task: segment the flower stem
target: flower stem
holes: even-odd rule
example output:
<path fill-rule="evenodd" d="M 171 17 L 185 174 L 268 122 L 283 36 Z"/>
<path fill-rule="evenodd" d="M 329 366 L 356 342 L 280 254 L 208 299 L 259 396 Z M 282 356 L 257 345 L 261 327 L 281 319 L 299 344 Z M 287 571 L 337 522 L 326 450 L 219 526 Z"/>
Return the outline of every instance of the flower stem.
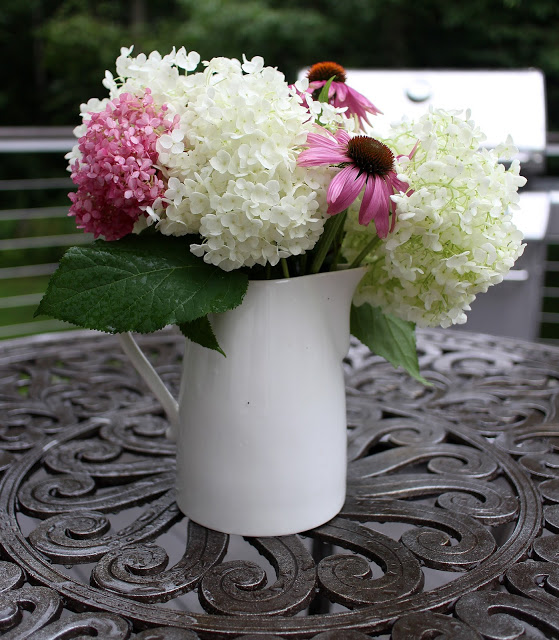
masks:
<path fill-rule="evenodd" d="M 318 273 L 331 246 L 341 228 L 343 228 L 347 215 L 347 211 L 333 216 L 327 220 L 324 226 L 324 230 L 316 246 L 317 250 L 311 265 L 311 274 Z"/>
<path fill-rule="evenodd" d="M 281 264 L 284 277 L 285 278 L 290 278 L 290 276 L 287 262 L 288 261 L 284 258 L 281 259 Z"/>
<path fill-rule="evenodd" d="M 359 267 L 362 261 L 377 245 L 380 241 L 379 237 L 375 235 L 367 244 L 350 265 L 349 268 L 354 268 Z"/>
<path fill-rule="evenodd" d="M 343 244 L 344 232 L 343 225 L 339 230 L 339 231 L 335 239 L 335 246 L 333 259 L 331 263 L 330 270 L 334 272 L 337 268 L 341 252 L 342 244 Z"/>

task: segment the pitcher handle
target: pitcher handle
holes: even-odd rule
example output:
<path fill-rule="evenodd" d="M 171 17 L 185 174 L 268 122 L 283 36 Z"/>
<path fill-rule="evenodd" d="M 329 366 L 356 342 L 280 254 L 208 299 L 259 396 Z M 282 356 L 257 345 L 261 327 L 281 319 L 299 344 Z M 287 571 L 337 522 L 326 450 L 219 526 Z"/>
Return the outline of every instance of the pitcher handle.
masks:
<path fill-rule="evenodd" d="M 138 373 L 161 404 L 165 412 L 170 423 L 170 427 L 167 431 L 167 437 L 172 440 L 176 439 L 180 422 L 179 413 L 179 404 L 169 391 L 147 358 L 138 345 L 131 333 L 126 332 L 117 334 L 121 347 Z"/>

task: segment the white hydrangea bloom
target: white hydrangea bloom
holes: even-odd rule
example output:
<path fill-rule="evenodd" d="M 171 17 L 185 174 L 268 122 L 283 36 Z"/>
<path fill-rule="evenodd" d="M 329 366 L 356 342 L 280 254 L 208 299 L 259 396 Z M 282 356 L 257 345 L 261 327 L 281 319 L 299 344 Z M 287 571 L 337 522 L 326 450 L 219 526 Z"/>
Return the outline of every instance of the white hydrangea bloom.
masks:
<path fill-rule="evenodd" d="M 313 127 L 314 111 L 337 128 L 344 121 L 341 111 L 314 103 L 311 114 L 295 91 L 288 86 L 282 73 L 265 65 L 261 57 L 249 60 L 217 58 L 205 63 L 204 72 L 184 77 L 182 88 L 187 102 L 181 113 L 180 130 L 182 137 L 164 136 L 158 141 L 159 160 L 169 178 L 164 207 L 155 212 L 161 219 L 156 228 L 168 235 L 200 234 L 201 242 L 191 246 L 191 252 L 228 271 L 244 266 L 277 264 L 280 259 L 312 249 L 322 232 L 325 220 L 327 188 L 334 172 L 328 168 L 303 168 L 296 165 L 297 154 Z"/>
<path fill-rule="evenodd" d="M 419 144 L 413 158 L 403 157 L 396 161 L 398 177 L 410 185 L 411 195 L 398 194 L 391 197 L 397 205 L 398 216 L 395 229 L 366 260 L 371 266 L 356 295 L 355 304 L 369 303 L 419 326 L 448 326 L 466 322 L 465 312 L 478 294 L 501 281 L 523 251 L 522 234 L 512 223 L 510 211 L 517 208 L 517 190 L 527 182 L 519 173 L 519 163 L 515 159 L 508 170 L 497 161 L 505 152 L 509 157 L 517 153 L 510 138 L 492 152 L 479 146 L 485 137 L 470 119 L 469 112 L 464 120 L 459 113 L 432 109 L 416 122 L 402 122 L 393 126 L 383 141 L 399 154 L 408 154 L 419 140 Z M 350 262 L 370 240 L 372 231 L 357 224 L 355 212 L 351 212 L 343 251 Z"/>
<path fill-rule="evenodd" d="M 116 61 L 117 79 L 107 70 L 102 84 L 109 90 L 111 99 L 125 92 L 137 94 L 142 92 L 149 86 L 155 102 L 161 104 L 175 97 L 184 98 L 183 85 L 185 77 L 184 71 L 194 71 L 200 62 L 200 55 L 196 52 L 187 53 L 183 46 L 177 52 L 174 47 L 170 53 L 162 57 L 158 51 L 152 51 L 147 57 L 143 52 L 134 57 L 130 56 L 134 48 L 121 48 L 121 54 Z"/>

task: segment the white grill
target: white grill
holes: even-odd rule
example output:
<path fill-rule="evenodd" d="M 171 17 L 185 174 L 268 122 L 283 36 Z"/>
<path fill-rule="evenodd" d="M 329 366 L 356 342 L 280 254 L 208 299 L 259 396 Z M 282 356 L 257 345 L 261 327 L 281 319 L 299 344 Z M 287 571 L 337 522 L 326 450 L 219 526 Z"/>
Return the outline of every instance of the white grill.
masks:
<path fill-rule="evenodd" d="M 545 85 L 543 73 L 536 69 L 518 70 L 480 70 L 472 71 L 450 70 L 347 70 L 347 83 L 365 95 L 392 120 L 399 120 L 402 116 L 417 117 L 426 111 L 430 105 L 445 109 L 470 109 L 474 120 L 487 136 L 486 146 L 490 148 L 505 140 L 508 134 L 512 135 L 517 147 L 524 174 L 543 173 L 545 165 L 546 131 Z"/>

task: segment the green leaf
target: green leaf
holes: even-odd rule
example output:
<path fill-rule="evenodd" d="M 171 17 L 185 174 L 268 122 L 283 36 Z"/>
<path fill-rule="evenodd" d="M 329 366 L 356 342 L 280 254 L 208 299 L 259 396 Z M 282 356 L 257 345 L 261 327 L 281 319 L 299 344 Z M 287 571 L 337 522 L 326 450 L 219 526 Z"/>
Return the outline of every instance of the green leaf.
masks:
<path fill-rule="evenodd" d="M 420 375 L 416 346 L 415 325 L 397 318 L 389 314 L 384 314 L 381 309 L 367 304 L 358 306 L 352 305 L 350 319 L 351 333 L 376 354 L 383 357 L 395 367 L 401 366 L 413 377 L 427 386 L 432 385 Z"/>
<path fill-rule="evenodd" d="M 321 89 L 318 99 L 319 102 L 323 103 L 327 103 L 329 99 L 329 91 L 330 87 L 336 76 L 332 76 Z"/>
<path fill-rule="evenodd" d="M 129 331 L 150 333 L 170 324 L 187 323 L 213 312 L 223 312 L 240 305 L 248 285 L 248 276 L 238 271 L 226 272 L 218 267 L 208 264 L 190 252 L 189 245 L 195 239 L 184 236 L 179 238 L 144 234 L 137 236 L 129 236 L 113 242 L 97 241 L 90 245 L 70 248 L 63 257 L 35 314 L 45 314 L 87 328 L 115 333 Z"/>
<path fill-rule="evenodd" d="M 204 316 L 189 322 L 181 323 L 179 327 L 183 335 L 192 341 L 204 347 L 215 350 L 222 354 L 225 357 L 226 355 L 219 345 L 208 317 Z"/>

